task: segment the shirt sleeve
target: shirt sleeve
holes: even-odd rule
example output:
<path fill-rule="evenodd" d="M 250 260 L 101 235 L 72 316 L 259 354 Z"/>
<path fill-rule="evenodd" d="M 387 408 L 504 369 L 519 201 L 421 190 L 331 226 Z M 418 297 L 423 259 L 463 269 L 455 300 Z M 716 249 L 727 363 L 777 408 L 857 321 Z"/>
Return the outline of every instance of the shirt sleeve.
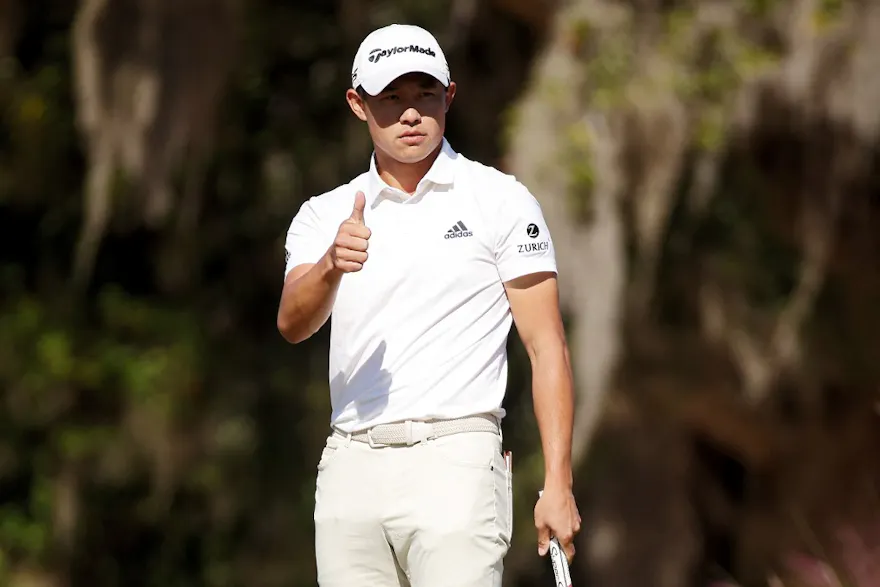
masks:
<path fill-rule="evenodd" d="M 503 198 L 497 219 L 498 224 L 495 258 L 501 280 L 505 282 L 524 275 L 540 272 L 557 272 L 555 253 L 553 242 L 539 203 L 524 185 L 515 181 Z"/>
<path fill-rule="evenodd" d="M 327 232 L 323 226 L 314 204 L 314 197 L 303 203 L 291 223 L 287 232 L 285 244 L 285 276 L 296 266 L 307 263 L 312 264 L 316 263 L 327 250 L 332 242 L 333 238 L 327 236 Z"/>

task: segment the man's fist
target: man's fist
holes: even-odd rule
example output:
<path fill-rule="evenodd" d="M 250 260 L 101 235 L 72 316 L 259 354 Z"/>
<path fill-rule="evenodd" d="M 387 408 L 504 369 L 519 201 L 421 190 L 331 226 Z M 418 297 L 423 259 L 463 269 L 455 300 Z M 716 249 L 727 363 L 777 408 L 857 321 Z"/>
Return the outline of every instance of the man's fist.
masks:
<path fill-rule="evenodd" d="M 534 510 L 535 523 L 538 535 L 538 554 L 543 557 L 548 552 L 551 538 L 556 536 L 570 564 L 575 554 L 574 537 L 580 532 L 581 518 L 571 490 L 547 488 L 539 499 Z"/>
<path fill-rule="evenodd" d="M 367 249 L 371 231 L 364 225 L 365 194 L 359 191 L 355 196 L 354 205 L 351 215 L 340 226 L 330 252 L 331 259 L 335 268 L 345 273 L 360 271 L 368 258 Z"/>

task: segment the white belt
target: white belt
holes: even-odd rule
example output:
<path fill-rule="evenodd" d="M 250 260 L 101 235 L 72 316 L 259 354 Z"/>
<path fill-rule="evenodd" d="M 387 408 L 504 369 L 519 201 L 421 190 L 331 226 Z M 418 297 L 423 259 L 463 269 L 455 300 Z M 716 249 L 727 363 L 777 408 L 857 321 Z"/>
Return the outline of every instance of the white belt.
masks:
<path fill-rule="evenodd" d="M 471 432 L 483 432 L 500 433 L 500 427 L 497 417 L 487 414 L 445 420 L 417 421 L 412 420 L 378 425 L 366 430 L 355 432 L 350 435 L 351 440 L 367 443 L 371 446 L 410 446 L 431 439 L 458 433 Z M 336 434 L 349 437 L 349 435 L 336 430 Z"/>

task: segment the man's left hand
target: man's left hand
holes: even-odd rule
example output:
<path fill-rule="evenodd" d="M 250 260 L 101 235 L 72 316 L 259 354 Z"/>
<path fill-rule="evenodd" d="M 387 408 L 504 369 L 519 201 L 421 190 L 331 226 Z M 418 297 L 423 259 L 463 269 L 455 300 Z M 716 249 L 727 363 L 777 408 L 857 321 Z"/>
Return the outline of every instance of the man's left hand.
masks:
<path fill-rule="evenodd" d="M 571 489 L 547 487 L 538 500 L 534 510 L 535 524 L 538 535 L 538 552 L 540 556 L 545 556 L 549 550 L 551 536 L 557 538 L 569 562 L 573 560 L 575 549 L 573 542 L 574 536 L 580 531 L 581 518 Z"/>

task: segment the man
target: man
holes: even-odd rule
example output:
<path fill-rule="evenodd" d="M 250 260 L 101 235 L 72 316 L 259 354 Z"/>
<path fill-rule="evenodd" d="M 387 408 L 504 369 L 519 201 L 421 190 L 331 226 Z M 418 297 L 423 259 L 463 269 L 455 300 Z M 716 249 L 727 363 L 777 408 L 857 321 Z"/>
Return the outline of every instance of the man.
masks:
<path fill-rule="evenodd" d="M 330 365 L 331 431 L 318 465 L 315 513 L 316 557 L 319 583 L 324 587 L 401 585 L 457 587 L 500 586 L 503 559 L 510 545 L 512 524 L 500 425 L 507 374 L 506 341 L 514 321 L 529 355 L 533 372 L 533 397 L 545 461 L 544 491 L 534 510 L 540 556 L 546 554 L 551 536 L 557 535 L 569 557 L 573 556 L 572 536 L 579 531 L 580 519 L 572 493 L 571 448 L 573 394 L 568 352 L 559 310 L 554 247 L 537 201 L 517 179 L 457 154 L 444 137 L 445 117 L 456 93 L 443 52 L 432 34 L 416 26 L 390 25 L 367 35 L 356 55 L 346 99 L 352 112 L 367 125 L 375 149 L 368 170 L 347 184 L 305 201 L 290 225 L 286 240 L 287 266 L 278 315 L 278 329 L 291 344 L 308 339 L 331 317 Z"/>

